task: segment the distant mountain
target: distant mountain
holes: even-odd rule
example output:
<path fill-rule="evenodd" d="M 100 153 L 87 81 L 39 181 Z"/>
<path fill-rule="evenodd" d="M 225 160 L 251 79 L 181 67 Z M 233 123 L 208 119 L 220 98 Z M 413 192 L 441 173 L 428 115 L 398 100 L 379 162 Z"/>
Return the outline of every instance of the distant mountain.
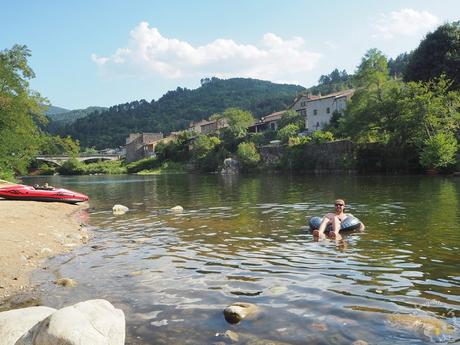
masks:
<path fill-rule="evenodd" d="M 71 136 L 79 140 L 83 147 L 95 147 L 99 149 L 124 145 L 126 136 L 134 132 L 168 132 L 186 129 L 191 121 L 205 119 L 215 113 L 219 113 L 230 107 L 236 107 L 251 111 L 256 118 L 284 109 L 291 104 L 297 94 L 305 91 L 304 87 L 296 85 L 278 84 L 254 79 L 236 78 L 224 80 L 216 78 L 207 78 L 202 80 L 199 88 L 192 90 L 178 87 L 175 91 L 169 91 L 158 100 L 149 102 L 145 100 L 135 101 L 110 107 L 109 109 L 100 113 L 92 113 L 56 131 L 58 134 Z"/>
<path fill-rule="evenodd" d="M 69 124 L 77 120 L 77 119 L 85 117 L 93 113 L 97 114 L 109 109 L 105 107 L 90 106 L 85 109 L 69 110 L 64 111 L 59 113 L 45 114 L 54 122 L 59 122 L 62 124 Z"/>
<path fill-rule="evenodd" d="M 69 112 L 70 110 L 63 108 L 55 106 L 50 105 L 46 111 L 45 110 L 45 115 L 49 116 L 49 117 L 54 115 L 57 114 Z"/>

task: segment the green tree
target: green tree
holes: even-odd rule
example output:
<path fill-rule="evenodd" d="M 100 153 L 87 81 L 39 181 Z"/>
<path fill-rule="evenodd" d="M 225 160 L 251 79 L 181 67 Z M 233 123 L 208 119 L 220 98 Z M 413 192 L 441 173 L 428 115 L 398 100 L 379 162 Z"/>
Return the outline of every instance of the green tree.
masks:
<path fill-rule="evenodd" d="M 43 114 L 44 108 L 43 104 L 47 104 L 47 100 L 43 98 L 36 92 L 29 89 L 29 80 L 35 77 L 33 70 L 29 66 L 27 60 L 31 54 L 29 49 L 25 46 L 15 45 L 12 49 L 0 51 L 0 175 L 10 175 L 13 173 L 25 173 L 28 166 L 34 156 L 38 151 L 40 144 L 40 132 L 36 125 L 36 122 L 45 122 L 46 120 Z"/>
<path fill-rule="evenodd" d="M 68 137 L 63 138 L 59 136 L 53 136 L 45 134 L 42 134 L 40 141 L 40 145 L 39 152 L 42 154 L 54 155 L 57 154 L 65 154 L 74 157 L 78 155 L 80 151 L 79 141 L 74 141 L 71 137 L 67 136 Z"/>
<path fill-rule="evenodd" d="M 382 52 L 377 49 L 373 48 L 373 49 L 368 50 L 362 59 L 354 78 L 357 87 L 365 87 L 379 90 L 384 83 L 388 80 L 388 63 L 387 59 Z"/>
<path fill-rule="evenodd" d="M 405 81 L 427 81 L 440 76 L 444 74 L 453 81 L 452 88 L 456 90 L 460 90 L 460 21 L 452 23 L 447 23 L 439 27 L 433 32 L 428 34 L 425 39 L 421 41 L 420 45 L 413 52 L 405 71 L 404 78 Z"/>
<path fill-rule="evenodd" d="M 455 135 L 458 131 L 460 127 L 460 92 L 450 90 L 452 82 L 443 76 L 428 82 L 414 82 L 406 83 L 392 99 L 394 100 L 394 108 L 398 115 L 387 125 L 392 134 L 392 141 L 397 145 L 413 145 L 420 149 L 424 146 L 427 139 L 434 137 L 439 133 L 449 133 Z"/>
<path fill-rule="evenodd" d="M 295 124 L 289 124 L 279 130 L 277 134 L 277 138 L 283 142 L 283 143 L 287 143 L 289 138 L 292 137 L 296 137 L 299 132 L 299 126 Z"/>
<path fill-rule="evenodd" d="M 247 132 L 247 128 L 255 122 L 253 115 L 248 111 L 243 110 L 238 108 L 228 108 L 222 113 L 221 117 L 226 120 L 229 126 L 229 130 L 235 138 L 241 138 L 245 136 Z"/>
<path fill-rule="evenodd" d="M 390 58 L 388 61 L 388 65 L 389 73 L 390 77 L 397 78 L 401 78 L 404 76 L 406 69 L 411 57 L 411 53 L 403 53 L 399 55 L 394 59 Z"/>
<path fill-rule="evenodd" d="M 403 85 L 401 81 L 390 79 L 388 75 L 388 69 L 386 57 L 381 52 L 376 49 L 371 49 L 364 56 L 355 76 L 355 80 L 358 87 L 350 102 L 344 115 L 338 119 L 339 128 L 336 132 L 339 136 L 348 137 L 358 142 L 388 142 L 389 135 L 387 126 L 397 114 L 394 104 Z"/>
<path fill-rule="evenodd" d="M 242 169 L 247 171 L 255 168 L 261 159 L 261 157 L 256 148 L 254 143 L 250 142 L 246 143 L 247 142 L 243 142 L 238 145 L 237 154 L 239 160 L 241 164 Z"/>
<path fill-rule="evenodd" d="M 210 153 L 221 143 L 220 139 L 216 137 L 212 137 L 204 135 L 200 135 L 194 140 L 193 144 L 192 153 L 192 157 L 199 160 L 199 159 L 203 159 L 203 158 Z"/>
<path fill-rule="evenodd" d="M 420 155 L 420 162 L 423 167 L 428 168 L 442 168 L 451 165 L 455 164 L 456 160 L 456 154 L 458 146 L 457 141 L 455 137 L 452 133 L 448 133 L 440 132 L 426 139 Z"/>
<path fill-rule="evenodd" d="M 290 124 L 294 124 L 297 125 L 300 130 L 306 129 L 305 128 L 305 116 L 301 115 L 300 112 L 298 112 L 293 110 L 289 110 L 285 112 L 284 112 L 279 122 L 278 123 L 278 128 L 282 128 Z"/>

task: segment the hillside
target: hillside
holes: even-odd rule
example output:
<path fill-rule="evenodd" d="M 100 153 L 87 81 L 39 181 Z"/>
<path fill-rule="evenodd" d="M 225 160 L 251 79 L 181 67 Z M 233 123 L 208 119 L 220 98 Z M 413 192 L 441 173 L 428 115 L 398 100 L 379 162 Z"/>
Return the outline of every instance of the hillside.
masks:
<path fill-rule="evenodd" d="M 142 100 L 113 106 L 99 114 L 91 114 L 55 131 L 62 135 L 69 135 L 79 140 L 83 147 L 95 147 L 99 149 L 123 145 L 128 134 L 134 132 L 168 132 L 186 129 L 190 122 L 206 118 L 215 113 L 223 112 L 226 108 L 236 107 L 251 111 L 255 117 L 259 118 L 272 112 L 284 109 L 291 103 L 297 93 L 304 91 L 303 87 L 295 85 L 279 84 L 253 79 L 236 78 L 224 80 L 216 78 L 202 79 L 200 88 L 191 90 L 183 88 L 178 88 L 174 91 L 169 91 L 158 100 L 149 102 Z"/>
<path fill-rule="evenodd" d="M 69 112 L 70 110 L 63 108 L 55 106 L 50 105 L 46 111 L 45 110 L 45 115 L 52 117 L 53 115 L 62 113 Z"/>
<path fill-rule="evenodd" d="M 76 121 L 77 119 L 85 117 L 92 113 L 100 113 L 108 109 L 104 107 L 91 106 L 85 109 L 69 110 L 61 112 L 50 113 L 46 112 L 46 114 L 50 119 L 51 121 L 55 122 L 59 122 L 62 124 L 68 124 Z"/>

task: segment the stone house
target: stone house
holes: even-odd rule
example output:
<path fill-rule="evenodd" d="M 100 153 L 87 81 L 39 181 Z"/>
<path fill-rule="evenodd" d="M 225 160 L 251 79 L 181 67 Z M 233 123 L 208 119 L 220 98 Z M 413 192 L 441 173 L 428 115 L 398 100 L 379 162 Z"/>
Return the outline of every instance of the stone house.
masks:
<path fill-rule="evenodd" d="M 286 111 L 286 110 L 283 111 L 275 112 L 271 114 L 267 115 L 263 117 L 254 124 L 248 127 L 248 131 L 251 132 L 257 133 L 262 131 L 271 130 L 275 131 L 278 130 L 278 123 L 281 118 Z"/>
<path fill-rule="evenodd" d="M 131 133 L 126 140 L 126 162 L 128 163 L 152 156 L 154 153 L 151 143 L 159 140 L 163 138 L 163 133 Z"/>
<path fill-rule="evenodd" d="M 228 122 L 224 119 L 219 119 L 215 120 L 201 120 L 197 122 L 191 122 L 189 126 L 189 130 L 193 130 L 195 132 L 199 134 L 205 134 L 205 135 L 216 131 L 219 129 L 228 127 Z"/>
<path fill-rule="evenodd" d="M 308 132 L 313 132 L 317 130 L 322 130 L 329 123 L 334 112 L 343 113 L 347 105 L 347 101 L 351 98 L 354 93 L 354 89 L 350 89 L 322 96 L 318 95 L 305 94 L 297 98 L 289 108 L 298 112 L 303 116 L 305 116 L 305 127 Z"/>

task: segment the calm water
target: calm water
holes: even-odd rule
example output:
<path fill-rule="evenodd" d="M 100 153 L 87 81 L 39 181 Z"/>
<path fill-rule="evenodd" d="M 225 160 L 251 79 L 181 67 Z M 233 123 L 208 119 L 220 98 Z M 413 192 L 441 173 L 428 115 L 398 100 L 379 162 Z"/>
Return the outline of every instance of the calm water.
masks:
<path fill-rule="evenodd" d="M 127 320 L 127 344 L 211 344 L 224 340 L 215 334 L 231 329 L 240 335 L 240 344 L 350 344 L 359 338 L 373 344 L 398 344 L 453 343 L 460 340 L 460 267 L 459 258 L 460 236 L 460 179 L 439 177 L 283 176 L 223 178 L 219 176 L 166 175 L 160 176 L 115 176 L 59 177 L 26 179 L 25 183 L 48 182 L 56 186 L 64 186 L 90 195 L 89 224 L 94 235 L 90 243 L 69 255 L 52 260 L 48 271 L 37 272 L 34 279 L 43 289 L 43 304 L 59 307 L 87 299 L 105 298 L 124 310 Z M 320 215 L 332 210 L 332 202 L 337 196 L 348 200 L 349 210 L 367 225 L 366 233 L 348 235 L 341 242 L 329 241 L 315 242 L 305 227 L 305 217 Z M 396 326 L 387 320 L 393 313 L 436 317 L 454 327 L 452 334 L 424 335 L 422 329 L 410 330 Z M 225 321 L 222 311 L 227 305 L 238 301 L 251 302 L 261 307 L 261 315 L 232 326 Z M 71 290 L 51 284 L 57 275 L 78 280 L 79 285 Z M 111 207 L 118 203 L 128 206 L 132 210 L 124 216 L 112 216 Z M 168 210 L 177 204 L 184 207 L 183 214 L 175 214 Z"/>

